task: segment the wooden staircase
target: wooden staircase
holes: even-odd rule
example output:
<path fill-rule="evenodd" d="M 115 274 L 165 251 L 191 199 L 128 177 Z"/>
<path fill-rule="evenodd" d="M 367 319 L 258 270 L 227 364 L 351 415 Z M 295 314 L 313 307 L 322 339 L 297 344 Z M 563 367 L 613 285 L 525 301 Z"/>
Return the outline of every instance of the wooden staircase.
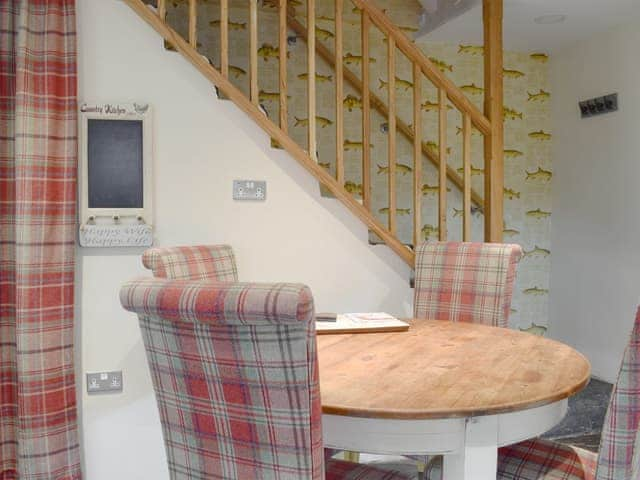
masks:
<path fill-rule="evenodd" d="M 183 36 L 166 21 L 167 0 L 158 0 L 151 6 L 140 0 L 123 0 L 164 38 L 165 44 L 176 50 L 216 86 L 222 97 L 232 101 L 255 121 L 272 139 L 272 144 L 286 150 L 316 178 L 326 190 L 354 213 L 376 235 L 410 265 L 414 265 L 414 250 L 403 243 L 398 236 L 397 215 L 397 133 L 412 145 L 413 164 L 412 173 L 412 244 L 416 245 L 424 239 L 422 231 L 423 181 L 422 163 L 423 157 L 438 169 L 437 228 L 439 240 L 447 240 L 447 186 L 449 182 L 462 193 L 462 239 L 471 240 L 472 212 L 480 209 L 484 215 L 484 240 L 490 242 L 502 241 L 503 216 L 502 0 L 484 0 L 484 22 L 485 96 L 483 113 L 466 96 L 373 2 L 364 0 L 335 0 L 333 46 L 316 39 L 316 0 L 305 0 L 306 26 L 296 15 L 296 0 L 235 0 L 248 8 L 249 60 L 249 84 L 246 91 L 234 83 L 229 61 L 229 0 L 219 0 L 219 18 L 218 67 L 198 51 L 198 0 L 176 0 L 172 3 L 187 3 L 187 28 Z M 258 71 L 259 1 L 278 10 L 277 38 L 272 39 L 273 52 L 278 61 L 279 87 L 277 120 L 272 120 L 261 107 Z M 317 116 L 316 57 L 333 67 L 335 82 L 335 174 L 319 164 L 317 156 Z M 306 86 L 307 110 L 305 142 L 296 141 L 289 129 L 287 58 L 289 30 L 305 41 L 307 66 Z M 361 96 L 362 187 L 360 199 L 345 183 L 345 114 L 343 104 L 346 84 Z M 382 222 L 372 209 L 371 149 L 372 127 L 372 112 L 387 118 L 388 137 L 387 194 L 386 222 Z M 371 32 L 374 28 L 382 35 L 386 44 L 387 99 L 383 100 L 372 91 L 369 56 Z M 359 14 L 361 38 L 360 70 L 355 72 L 345 61 L 344 42 L 344 2 L 350 2 Z M 448 109 L 453 108 L 461 115 L 462 163 L 461 174 L 447 163 L 447 129 Z M 411 63 L 412 82 L 404 81 L 403 87 L 412 91 L 412 122 L 402 119 L 397 110 L 397 64 L 401 56 Z M 423 133 L 423 82 L 429 82 L 437 91 L 437 141 L 426 142 Z M 472 131 L 478 131 L 484 138 L 484 195 L 472 190 L 471 175 Z"/>

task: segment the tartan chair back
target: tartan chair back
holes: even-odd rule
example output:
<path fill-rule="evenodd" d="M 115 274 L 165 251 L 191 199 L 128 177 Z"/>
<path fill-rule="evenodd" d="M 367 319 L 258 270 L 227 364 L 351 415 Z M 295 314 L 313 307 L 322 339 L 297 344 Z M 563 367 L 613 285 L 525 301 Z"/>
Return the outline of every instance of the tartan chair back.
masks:
<path fill-rule="evenodd" d="M 494 326 L 507 327 L 517 263 L 523 254 L 520 245 L 481 243 L 442 242 L 429 242 L 419 245 L 416 252 L 414 314 L 415 318 L 479 323 Z"/>
<path fill-rule="evenodd" d="M 200 245 L 197 246 L 159 247 L 146 250 L 143 255 L 143 265 L 148 269 L 152 270 L 153 276 L 161 278 L 201 280 L 212 280 L 238 282 L 235 257 L 232 248 L 227 245 Z"/>
<path fill-rule="evenodd" d="M 119 292 L 122 306 L 138 315 L 160 413 L 171 478 L 195 480 L 224 479 L 323 479 L 323 457 L 320 400 L 316 351 L 313 297 L 308 287 L 296 284 L 247 284 L 157 279 L 144 279 L 126 283 Z"/>
<path fill-rule="evenodd" d="M 616 383 L 613 390 L 604 423 L 599 451 L 596 475 L 597 480 L 637 479 L 640 468 L 640 332 L 640 307 L 637 312 L 630 339 L 625 351 Z"/>

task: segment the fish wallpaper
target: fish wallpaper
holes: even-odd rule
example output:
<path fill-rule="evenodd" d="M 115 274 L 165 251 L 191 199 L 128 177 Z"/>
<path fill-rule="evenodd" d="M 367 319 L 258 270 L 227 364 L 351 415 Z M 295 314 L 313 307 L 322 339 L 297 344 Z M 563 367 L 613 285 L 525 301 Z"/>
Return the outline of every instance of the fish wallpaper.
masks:
<path fill-rule="evenodd" d="M 552 169 L 551 160 L 552 137 L 550 114 L 552 95 L 549 88 L 548 55 L 544 52 L 508 52 L 504 54 L 504 124 L 505 128 L 504 241 L 521 244 L 525 254 L 519 266 L 510 319 L 511 327 L 543 335 L 547 329 L 551 249 L 550 242 Z M 362 198 L 362 156 L 364 147 L 371 151 L 372 209 L 384 225 L 388 222 L 388 119 L 379 108 L 371 108 L 371 144 L 365 147 L 362 141 L 362 92 L 345 80 L 343 97 L 344 125 L 345 188 L 356 198 Z M 396 48 L 395 88 L 397 117 L 404 127 L 396 130 L 397 229 L 400 240 L 412 244 L 413 120 L 413 89 L 412 66 L 408 59 Z M 306 31 L 306 1 L 288 0 L 296 15 L 289 21 L 287 57 L 288 132 L 299 144 L 306 148 L 309 113 L 307 109 L 307 43 L 302 32 Z M 344 0 L 343 68 L 360 80 L 363 61 L 370 65 L 370 93 L 388 105 L 387 38 L 372 24 L 369 36 L 370 54 L 368 60 L 361 56 L 361 12 L 348 0 Z M 429 42 L 427 37 L 414 42 L 434 64 L 463 91 L 479 109 L 483 110 L 483 46 Z M 279 61 L 277 0 L 258 0 L 258 61 L 259 101 L 268 116 L 276 123 L 279 117 Z M 333 65 L 316 54 L 317 156 L 320 165 L 335 175 L 336 138 L 335 131 L 335 73 Z M 249 2 L 229 0 L 229 72 L 232 82 L 249 95 Z M 198 1 L 198 51 L 219 67 L 220 9 L 218 0 Z M 428 242 L 438 239 L 438 172 L 427 156 L 423 154 L 422 207 L 421 237 Z M 438 150 L 437 90 L 423 77 L 421 98 L 423 151 Z M 376 0 L 377 4 L 410 39 L 417 32 L 421 8 L 416 0 Z M 333 54 L 335 34 L 334 0 L 316 0 L 316 44 Z M 460 112 L 450 104 L 447 119 L 447 164 L 462 175 L 462 118 Z M 462 192 L 450 181 L 447 186 L 448 236 L 449 240 L 462 240 Z M 484 198 L 483 136 L 474 129 L 472 137 L 472 190 L 475 198 Z M 167 20 L 180 34 L 187 35 L 187 1 L 168 2 Z M 484 220 L 481 206 L 473 205 L 472 240 L 482 242 Z"/>

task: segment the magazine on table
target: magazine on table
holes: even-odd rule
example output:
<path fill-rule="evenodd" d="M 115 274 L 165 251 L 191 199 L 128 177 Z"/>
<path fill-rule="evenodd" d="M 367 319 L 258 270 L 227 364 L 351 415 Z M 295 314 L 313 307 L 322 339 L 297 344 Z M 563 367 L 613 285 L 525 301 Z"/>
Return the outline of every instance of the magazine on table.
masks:
<path fill-rule="evenodd" d="M 318 334 L 359 333 L 391 332 L 398 331 L 405 331 L 409 329 L 409 324 L 385 312 L 366 312 L 368 313 L 317 314 L 316 319 L 316 330 Z"/>

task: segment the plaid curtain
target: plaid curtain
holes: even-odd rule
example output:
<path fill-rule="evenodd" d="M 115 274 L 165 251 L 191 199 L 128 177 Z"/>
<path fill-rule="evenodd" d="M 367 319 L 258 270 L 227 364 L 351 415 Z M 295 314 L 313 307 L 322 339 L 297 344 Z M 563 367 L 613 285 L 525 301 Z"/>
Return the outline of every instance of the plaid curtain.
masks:
<path fill-rule="evenodd" d="M 77 421 L 73 342 L 75 225 L 77 140 L 75 0 L 0 0 L 0 479 L 81 479 Z"/>

